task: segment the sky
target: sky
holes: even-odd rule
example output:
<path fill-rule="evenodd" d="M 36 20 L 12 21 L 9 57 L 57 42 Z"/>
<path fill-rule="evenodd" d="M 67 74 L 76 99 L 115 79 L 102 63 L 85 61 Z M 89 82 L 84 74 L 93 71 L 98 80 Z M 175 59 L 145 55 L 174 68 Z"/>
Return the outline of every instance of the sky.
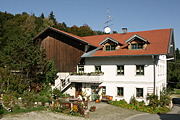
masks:
<path fill-rule="evenodd" d="M 54 14 L 56 19 L 59 23 L 65 22 L 69 28 L 75 25 L 79 27 L 86 24 L 93 30 L 98 30 L 103 31 L 105 26 L 104 22 L 108 21 L 107 20 L 107 8 L 109 8 L 109 15 L 113 20 L 109 23 L 111 31 L 116 31 L 121 34 L 123 28 L 127 28 L 129 32 L 149 30 L 159 29 L 172 28 L 174 29 L 175 41 L 175 48 L 180 48 L 180 0 L 0 0 L 0 12 L 7 12 L 15 15 L 19 13 L 26 12 L 30 14 L 34 13 L 37 17 L 44 13 L 47 18 L 52 10 Z"/>

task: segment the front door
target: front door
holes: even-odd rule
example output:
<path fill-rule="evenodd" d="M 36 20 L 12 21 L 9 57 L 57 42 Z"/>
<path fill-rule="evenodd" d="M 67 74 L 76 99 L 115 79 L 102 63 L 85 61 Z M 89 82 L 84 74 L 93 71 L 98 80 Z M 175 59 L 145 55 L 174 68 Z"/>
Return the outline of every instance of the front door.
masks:
<path fill-rule="evenodd" d="M 79 93 L 80 95 L 81 93 L 82 87 L 82 83 L 75 83 L 75 96 L 77 99 Z"/>
<path fill-rule="evenodd" d="M 99 91 L 98 90 L 98 86 L 91 86 L 91 94 L 92 92 L 91 96 L 91 100 L 94 101 L 96 100 L 96 96 L 97 96 Z"/>

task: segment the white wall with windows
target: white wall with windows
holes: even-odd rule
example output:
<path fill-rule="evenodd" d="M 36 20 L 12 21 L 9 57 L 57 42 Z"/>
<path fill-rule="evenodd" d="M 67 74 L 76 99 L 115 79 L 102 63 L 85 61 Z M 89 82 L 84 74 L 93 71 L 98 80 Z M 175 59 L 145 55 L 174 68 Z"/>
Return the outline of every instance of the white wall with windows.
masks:
<path fill-rule="evenodd" d="M 114 100 L 117 99 L 117 100 L 124 99 L 128 102 L 130 102 L 130 100 L 133 96 L 137 98 L 136 99 L 140 101 L 144 100 L 146 103 L 147 92 L 148 94 L 148 88 L 153 88 L 154 84 L 154 64 L 152 56 L 139 56 L 137 57 L 111 57 L 91 58 L 85 58 L 84 72 L 86 73 L 95 72 L 97 71 L 97 68 L 95 66 L 101 67 L 102 68 L 98 68 L 98 71 L 100 69 L 103 73 L 104 71 L 103 79 L 103 83 L 99 86 L 103 86 L 106 87 L 106 95 L 112 95 Z M 156 65 L 156 89 L 158 94 L 160 94 L 160 90 L 161 90 L 166 80 L 166 56 L 159 56 L 159 58 Z M 161 71 L 161 77 L 159 71 Z M 123 95 L 118 95 L 121 94 Z"/>
<path fill-rule="evenodd" d="M 104 81 L 112 81 L 110 82 L 119 81 L 127 81 L 152 82 L 154 77 L 153 76 L 153 61 L 152 57 L 109 57 L 103 58 L 86 58 L 85 61 L 85 71 L 83 72 L 95 72 L 95 66 L 101 66 L 101 71 L 104 72 Z"/>

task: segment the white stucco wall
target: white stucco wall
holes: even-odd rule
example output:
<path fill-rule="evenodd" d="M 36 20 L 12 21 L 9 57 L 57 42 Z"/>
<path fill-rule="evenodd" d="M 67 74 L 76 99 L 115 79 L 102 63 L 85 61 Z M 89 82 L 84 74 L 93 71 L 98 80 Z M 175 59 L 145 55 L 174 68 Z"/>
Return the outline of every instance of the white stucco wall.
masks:
<path fill-rule="evenodd" d="M 95 70 L 95 66 L 97 65 L 101 66 L 101 69 L 103 73 L 104 71 L 104 76 L 103 80 L 106 81 L 116 82 L 121 81 L 128 82 L 132 81 L 132 82 L 136 81 L 137 82 L 152 82 L 153 76 L 153 61 L 151 57 L 112 57 L 110 58 L 86 58 L 85 63 L 85 71 L 83 72 L 94 72 Z M 145 71 L 144 75 L 136 75 L 136 65 L 145 65 L 144 71 Z M 124 65 L 124 75 L 117 75 L 117 65 Z"/>
<path fill-rule="evenodd" d="M 140 56 L 142 57 L 112 57 L 92 58 L 86 58 L 85 61 L 84 72 L 88 73 L 90 72 L 94 72 L 95 70 L 95 66 L 101 66 L 101 71 L 104 72 L 103 81 L 103 83 L 99 86 L 106 86 L 106 94 L 109 95 L 113 96 L 114 101 L 116 98 L 117 100 L 124 99 L 128 102 L 130 102 L 130 99 L 133 95 L 136 96 L 136 88 L 143 88 L 143 98 L 135 98 L 140 101 L 144 100 L 146 102 L 147 93 L 149 87 L 154 87 L 154 64 L 152 56 L 148 56 L 144 57 Z M 157 60 L 156 69 L 156 90 L 158 95 L 160 94 L 160 90 L 161 90 L 164 83 L 166 83 L 166 72 L 165 72 L 167 67 L 166 64 L 166 56 L 164 55 L 165 56 L 160 56 L 158 62 Z M 144 70 L 144 75 L 136 75 L 136 65 L 145 65 Z M 117 75 L 117 65 L 124 65 L 124 75 Z M 124 95 L 123 97 L 117 96 L 117 87 L 123 87 L 124 91 Z M 163 74 L 159 75 L 158 65 L 164 66 L 160 68 L 164 71 Z"/>
<path fill-rule="evenodd" d="M 104 72 L 103 79 L 103 83 L 99 84 L 89 83 L 82 83 L 82 87 L 84 91 L 85 89 L 87 93 L 87 95 L 93 94 L 90 92 L 92 92 L 91 88 L 93 85 L 106 86 L 106 95 L 110 95 L 113 96 L 113 100 L 118 99 L 116 100 L 125 99 L 129 104 L 131 97 L 135 96 L 138 101 L 142 101 L 143 100 L 146 102 L 147 93 L 152 90 L 153 93 L 154 81 L 154 64 L 153 57 L 151 56 L 140 56 L 138 57 L 111 57 L 91 58 L 85 58 L 84 72 L 86 73 L 95 72 L 95 66 L 101 66 L 101 71 Z M 165 55 L 162 55 L 158 56 L 155 63 L 156 63 L 155 67 L 156 77 L 156 91 L 158 95 L 160 95 L 160 91 L 163 89 L 161 88 L 166 86 L 166 77 L 167 73 L 166 69 L 167 69 L 166 61 L 166 57 Z M 144 75 L 136 75 L 136 65 L 144 65 Z M 117 75 L 117 65 L 124 65 L 124 75 Z M 136 88 L 143 88 L 143 98 L 140 98 L 136 97 Z M 72 89 L 71 87 L 65 92 L 67 93 L 75 96 L 75 83 L 72 83 Z M 117 96 L 117 87 L 123 87 L 123 96 Z"/>

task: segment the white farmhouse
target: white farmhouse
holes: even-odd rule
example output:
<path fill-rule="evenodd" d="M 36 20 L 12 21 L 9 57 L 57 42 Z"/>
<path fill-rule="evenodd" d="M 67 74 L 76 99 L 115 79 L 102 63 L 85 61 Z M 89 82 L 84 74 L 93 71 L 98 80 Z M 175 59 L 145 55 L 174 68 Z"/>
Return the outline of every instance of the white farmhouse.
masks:
<path fill-rule="evenodd" d="M 117 100 L 124 99 L 128 102 L 130 102 L 130 99 L 134 96 L 139 101 L 143 100 L 146 102 L 147 93 L 152 94 L 154 91 L 158 96 L 163 87 L 166 87 L 167 77 L 167 61 L 170 56 L 173 60 L 175 58 L 174 47 L 174 42 L 173 29 L 162 29 L 160 30 L 155 30 L 135 32 L 118 34 L 114 34 L 94 36 L 84 37 L 82 38 L 84 39 L 93 45 L 98 47 L 97 48 L 88 52 L 83 54 L 81 57 L 85 59 L 85 65 L 78 65 L 77 72 L 82 73 L 92 73 L 92 75 L 70 75 L 68 79 L 74 84 L 72 88 L 66 91 L 69 93 L 71 93 L 71 95 L 75 95 L 75 88 L 77 83 L 82 86 L 83 90 L 86 90 L 87 94 L 91 94 L 93 99 L 94 94 L 97 94 L 98 87 L 101 86 L 104 88 L 98 94 L 104 93 L 104 94 L 112 96 L 114 100 L 117 99 Z M 93 71 L 95 73 L 99 73 L 103 72 L 104 74 L 93 75 Z"/>
<path fill-rule="evenodd" d="M 84 92 L 91 96 L 90 99 L 95 100 L 96 95 L 106 94 L 107 95 L 113 96 L 113 100 L 118 99 L 116 100 L 125 99 L 128 103 L 133 96 L 139 101 L 143 100 L 147 103 L 146 98 L 148 93 L 150 94 L 154 93 L 159 95 L 163 87 L 166 87 L 167 79 L 167 60 L 175 60 L 175 54 L 174 35 L 173 28 L 165 29 L 151 30 L 145 31 L 131 32 L 127 32 L 127 28 L 123 28 L 123 33 L 101 35 L 93 36 L 81 37 L 72 35 L 67 33 L 70 37 L 77 38 L 81 43 L 82 41 L 87 45 L 84 45 L 84 52 L 81 57 L 81 61 L 77 66 L 77 72 L 73 73 L 65 72 L 67 73 L 59 72 L 59 77 L 55 83 L 55 87 L 60 88 L 62 92 L 64 92 L 77 97 L 78 94 Z M 61 33 L 63 31 L 57 30 Z M 65 31 L 62 33 L 66 35 Z M 103 89 L 99 89 L 100 86 Z M 66 77 L 61 77 L 64 75 Z"/>

